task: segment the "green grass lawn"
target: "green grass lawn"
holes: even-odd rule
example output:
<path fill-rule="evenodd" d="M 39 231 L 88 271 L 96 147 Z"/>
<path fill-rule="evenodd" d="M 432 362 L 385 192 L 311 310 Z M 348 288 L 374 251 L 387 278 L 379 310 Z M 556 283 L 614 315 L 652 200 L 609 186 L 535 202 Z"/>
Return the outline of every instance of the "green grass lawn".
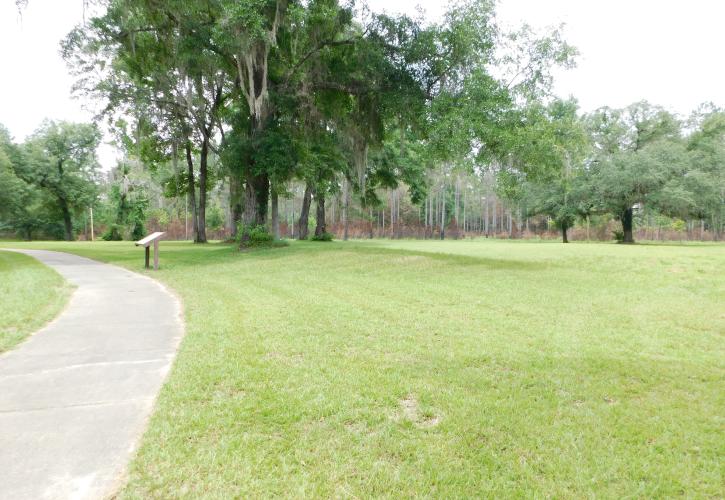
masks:
<path fill-rule="evenodd" d="M 72 289 L 58 273 L 29 256 L 12 252 L 0 251 L 0 354 L 15 346 L 58 314 L 66 303 Z"/>
<path fill-rule="evenodd" d="M 536 497 L 722 497 L 725 450 L 725 247 L 716 245 L 659 245 L 569 244 L 492 241 L 377 241 L 341 243 L 296 243 L 284 248 L 239 253 L 229 246 L 162 242 L 161 270 L 152 274 L 177 291 L 184 301 L 187 333 L 121 497 L 214 497 L 454 497 L 507 496 Z M 32 244 L 64 250 L 141 270 L 143 252 L 128 243 Z"/>

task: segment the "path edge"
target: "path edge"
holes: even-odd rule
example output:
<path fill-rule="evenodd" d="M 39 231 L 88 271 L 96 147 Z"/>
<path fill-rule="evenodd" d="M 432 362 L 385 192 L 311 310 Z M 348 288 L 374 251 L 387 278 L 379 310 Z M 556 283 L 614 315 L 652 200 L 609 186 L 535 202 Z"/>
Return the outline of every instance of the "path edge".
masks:
<path fill-rule="evenodd" d="M 25 252 L 24 249 L 0 248 L 0 251 L 4 251 L 18 253 L 22 254 L 36 261 L 42 265 L 50 269 L 61 277 L 70 290 L 67 300 L 59 312 L 52 318 L 47 321 L 38 328 L 29 333 L 25 338 L 15 345 L 3 352 L 0 352 L 0 361 L 6 356 L 20 348 L 38 334 L 51 326 L 66 312 L 72 301 L 79 286 L 71 283 L 54 268 L 44 263 L 32 255 Z"/>
<path fill-rule="evenodd" d="M 146 415 L 129 453 L 129 459 L 112 483 L 111 487 L 103 495 L 103 499 L 114 499 L 119 498 L 119 494 L 128 482 L 130 465 L 136 458 L 141 447 L 143 437 L 148 429 L 151 420 L 156 412 L 159 396 L 174 369 L 181 344 L 186 335 L 185 310 L 183 300 L 177 292 L 160 281 L 145 274 L 140 273 L 121 266 L 88 257 L 71 252 L 52 250 L 20 248 L 16 249 L 0 248 L 0 250 L 14 251 L 29 256 L 59 274 L 56 270 L 41 261 L 33 255 L 25 252 L 36 250 L 65 254 L 89 260 L 97 263 L 114 267 L 120 270 L 129 272 L 153 283 L 173 299 L 175 310 L 174 318 L 179 328 L 179 332 L 174 354 L 168 370 L 163 376 L 160 388 L 152 400 L 150 412 Z M 42 327 L 29 334 L 27 338 L 15 347 L 20 347 L 23 343 L 55 322 L 65 313 L 78 286 L 71 284 L 73 290 L 63 310 Z M 14 348 L 0 354 L 0 360 L 7 354 L 14 351 Z"/>

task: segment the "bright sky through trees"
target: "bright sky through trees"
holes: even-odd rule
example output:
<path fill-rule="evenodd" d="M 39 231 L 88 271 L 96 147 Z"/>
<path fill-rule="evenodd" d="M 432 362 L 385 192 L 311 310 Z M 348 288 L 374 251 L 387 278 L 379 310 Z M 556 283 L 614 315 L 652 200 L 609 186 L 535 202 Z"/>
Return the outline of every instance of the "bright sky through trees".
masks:
<path fill-rule="evenodd" d="M 504 24 L 515 25 L 525 22 L 537 27 L 566 23 L 565 39 L 579 49 L 578 67 L 573 70 L 555 72 L 555 91 L 563 97 L 574 95 L 585 112 L 604 105 L 620 107 L 644 98 L 684 115 L 705 100 L 725 106 L 725 67 L 721 63 L 725 35 L 719 25 L 725 17 L 725 3 L 718 0 L 639 0 L 635 2 L 624 0 L 601 2 L 574 0 L 500 0 L 498 8 L 499 18 Z M 91 114 L 81 109 L 81 102 L 71 99 L 69 93 L 73 80 L 58 52 L 58 43 L 83 16 L 83 2 L 79 0 L 35 0 L 19 15 L 14 1 L 4 0 L 0 4 L 0 64 L 4 75 L 0 82 L 0 122 L 6 125 L 17 140 L 22 140 L 46 118 L 81 121 L 90 119 Z M 369 0 L 372 9 L 414 13 L 419 4 L 431 19 L 440 18 L 446 5 L 436 0 Z M 101 161 L 107 169 L 114 164 L 115 155 L 111 147 L 101 147 Z"/>

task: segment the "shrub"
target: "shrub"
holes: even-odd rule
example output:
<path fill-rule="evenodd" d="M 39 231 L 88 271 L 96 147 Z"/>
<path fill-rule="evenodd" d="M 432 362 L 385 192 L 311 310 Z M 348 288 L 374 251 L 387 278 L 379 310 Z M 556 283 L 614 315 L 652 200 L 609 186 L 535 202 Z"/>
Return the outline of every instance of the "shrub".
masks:
<path fill-rule="evenodd" d="M 136 221 L 131 232 L 131 240 L 139 240 L 143 238 L 146 234 L 146 230 L 144 224 L 140 221 Z"/>
<path fill-rule="evenodd" d="M 103 234 L 101 238 L 106 241 L 120 241 L 123 239 L 122 234 L 123 226 L 116 224 L 110 224 L 107 229 Z"/>
<path fill-rule="evenodd" d="M 207 227 L 213 231 L 217 231 L 223 228 L 224 224 L 224 213 L 220 206 L 215 204 L 209 207 L 209 209 L 206 213 L 206 219 Z"/>
<path fill-rule="evenodd" d="M 243 224 L 238 225 L 237 240 L 241 248 L 250 248 L 269 247 L 286 246 L 285 242 L 279 240 L 275 240 L 273 235 L 268 230 L 266 226 L 262 225 L 247 226 Z"/>
<path fill-rule="evenodd" d="M 310 240 L 314 241 L 329 242 L 333 240 L 333 234 L 328 232 L 325 232 L 320 235 L 311 235 Z"/>
<path fill-rule="evenodd" d="M 624 232 L 621 230 L 614 230 L 613 233 L 614 239 L 619 243 L 623 242 L 624 240 Z"/>
<path fill-rule="evenodd" d="M 680 232 L 685 231 L 686 227 L 686 224 L 684 220 L 678 219 L 674 219 L 671 224 L 672 229 L 678 232 Z"/>

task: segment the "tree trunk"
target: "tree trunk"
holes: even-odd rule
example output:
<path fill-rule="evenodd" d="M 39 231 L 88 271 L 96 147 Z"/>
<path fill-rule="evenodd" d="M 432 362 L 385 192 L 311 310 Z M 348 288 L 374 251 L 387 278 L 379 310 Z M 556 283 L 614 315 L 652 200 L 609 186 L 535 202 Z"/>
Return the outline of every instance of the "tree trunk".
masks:
<path fill-rule="evenodd" d="M 561 226 L 562 236 L 562 242 L 565 243 L 569 243 L 569 241 L 567 235 L 568 226 L 566 224 L 562 224 Z"/>
<path fill-rule="evenodd" d="M 291 216 L 291 236 L 293 239 L 296 238 L 296 232 L 295 234 L 296 228 L 295 229 L 296 224 L 295 221 L 296 217 L 295 206 L 295 201 L 296 189 L 295 189 L 292 196 L 291 203 L 292 207 Z"/>
<path fill-rule="evenodd" d="M 370 220 L 369 229 L 369 238 L 373 240 L 374 235 L 373 218 L 373 212 L 372 207 L 370 207 L 369 212 L 369 222 Z"/>
<path fill-rule="evenodd" d="M 237 237 L 238 224 L 242 221 L 242 182 L 240 173 L 237 171 L 233 171 L 229 177 L 230 212 L 231 214 L 231 237 Z"/>
<path fill-rule="evenodd" d="M 311 203 L 312 189 L 308 182 L 305 188 L 304 196 L 303 197 L 298 226 L 298 239 L 303 240 L 307 239 L 308 235 L 308 225 L 309 211 Z"/>
<path fill-rule="evenodd" d="M 628 208 L 622 213 L 621 218 L 622 225 L 623 229 L 623 238 L 622 243 L 627 243 L 629 244 L 634 243 L 633 234 L 633 208 Z"/>
<path fill-rule="evenodd" d="M 343 221 L 344 226 L 343 231 L 343 240 L 347 241 L 349 237 L 349 211 L 350 197 L 349 182 L 345 176 L 343 183 L 344 197 L 343 216 L 344 220 Z"/>
<path fill-rule="evenodd" d="M 262 225 L 266 224 L 267 208 L 269 193 L 269 179 L 266 174 L 258 175 L 247 174 L 244 193 L 244 205 L 242 219 L 245 226 L 249 227 Z"/>
<path fill-rule="evenodd" d="M 455 184 L 454 205 L 454 216 L 456 229 L 459 229 L 459 214 L 460 192 L 460 179 L 457 175 Z"/>
<path fill-rule="evenodd" d="M 278 195 L 275 189 L 271 189 L 271 207 L 272 215 L 271 213 L 272 231 L 275 239 L 280 239 L 281 235 L 280 234 L 279 213 L 278 206 Z"/>
<path fill-rule="evenodd" d="M 391 190 L 390 201 L 390 221 L 391 239 L 395 239 L 395 190 Z"/>
<path fill-rule="evenodd" d="M 205 137 L 202 142 L 200 154 L 199 187 L 199 204 L 197 226 L 197 232 L 195 240 L 196 243 L 206 243 L 207 241 L 205 223 L 206 225 L 205 216 L 207 189 L 207 183 L 209 140 Z"/>
<path fill-rule="evenodd" d="M 197 211 L 195 191 L 194 169 L 191 151 L 191 144 L 188 140 L 185 147 L 188 170 L 188 196 L 189 202 L 192 208 L 192 232 L 196 238 L 197 232 Z"/>
<path fill-rule="evenodd" d="M 489 230 L 489 208 L 490 202 L 488 198 L 488 196 L 485 200 L 484 211 L 484 219 L 483 228 L 486 235 L 487 236 L 488 236 Z"/>
<path fill-rule="evenodd" d="M 443 240 L 445 239 L 445 193 L 443 193 L 442 201 L 441 206 L 440 232 L 440 239 Z"/>
<path fill-rule="evenodd" d="M 270 182 L 268 174 L 263 174 L 255 177 L 255 186 L 257 202 L 257 217 L 256 221 L 257 225 L 263 225 L 267 224 L 267 216 L 270 192 Z"/>
<path fill-rule="evenodd" d="M 463 229 L 464 233 L 466 232 L 468 228 L 467 219 L 467 190 L 464 189 L 463 196 Z"/>
<path fill-rule="evenodd" d="M 317 194 L 316 199 L 317 204 L 315 236 L 319 238 L 323 236 L 326 232 L 325 207 L 325 200 L 324 191 L 320 190 Z"/>
<path fill-rule="evenodd" d="M 64 239 L 67 241 L 73 241 L 73 230 L 71 214 L 66 200 L 62 198 L 59 200 L 63 217 L 64 225 Z"/>

